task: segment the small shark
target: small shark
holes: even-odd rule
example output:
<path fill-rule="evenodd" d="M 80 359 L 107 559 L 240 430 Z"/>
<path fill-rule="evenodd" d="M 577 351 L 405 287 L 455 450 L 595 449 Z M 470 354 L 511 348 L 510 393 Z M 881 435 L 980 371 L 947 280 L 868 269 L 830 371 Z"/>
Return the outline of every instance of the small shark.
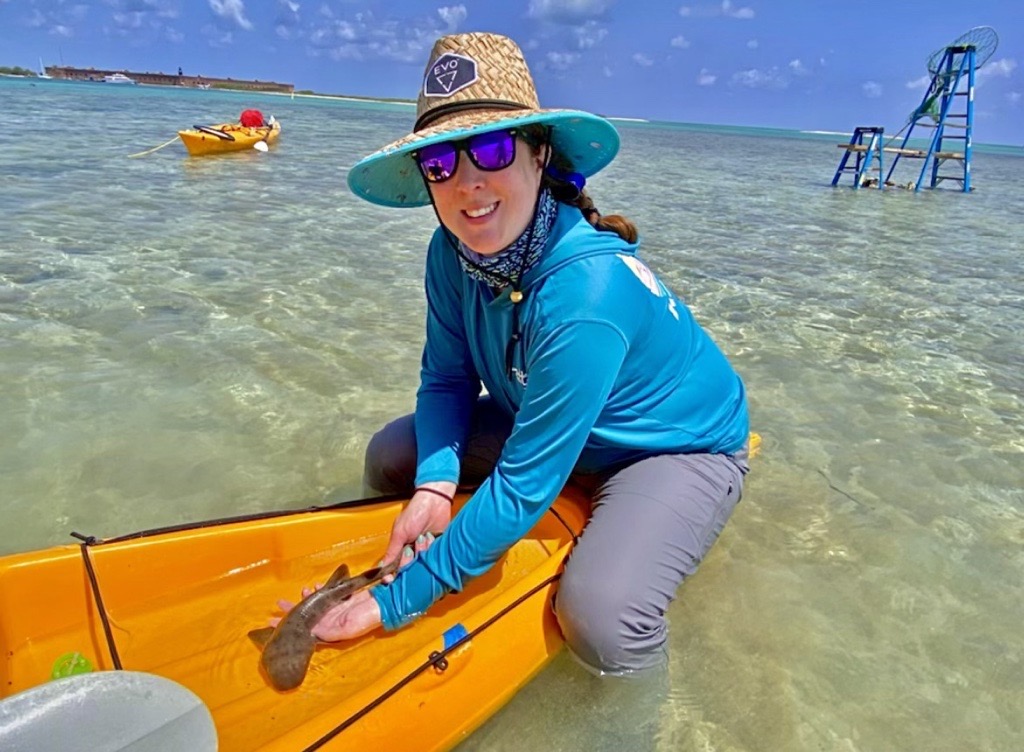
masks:
<path fill-rule="evenodd" d="M 383 578 L 398 571 L 398 558 L 385 566 L 370 569 L 355 577 L 350 577 L 348 566 L 343 564 L 337 568 L 324 586 L 305 597 L 284 616 L 277 626 L 251 630 L 248 635 L 256 645 L 262 648 L 261 664 L 275 689 L 282 691 L 294 689 L 302 683 L 318 640 L 312 633 L 312 628 L 329 609 L 346 600 L 356 593 L 379 582 Z"/>

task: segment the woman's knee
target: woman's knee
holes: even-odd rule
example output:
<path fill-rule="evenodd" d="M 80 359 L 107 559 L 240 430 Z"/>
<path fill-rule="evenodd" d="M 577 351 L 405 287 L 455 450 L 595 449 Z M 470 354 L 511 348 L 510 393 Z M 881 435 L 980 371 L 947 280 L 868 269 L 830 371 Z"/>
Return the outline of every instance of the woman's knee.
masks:
<path fill-rule="evenodd" d="M 412 414 L 397 419 L 386 425 L 371 438 L 366 449 L 364 464 L 364 484 L 368 490 L 389 494 L 398 494 L 410 492 L 414 486 L 416 467 L 416 445 L 414 424 Z"/>
<path fill-rule="evenodd" d="M 637 600 L 634 592 L 589 584 L 581 579 L 574 578 L 568 570 L 562 577 L 556 598 L 555 609 L 562 632 L 568 646 L 579 660 L 595 671 L 608 674 L 624 674 L 656 667 L 666 662 L 667 626 L 664 613 L 653 604 L 646 604 Z"/>

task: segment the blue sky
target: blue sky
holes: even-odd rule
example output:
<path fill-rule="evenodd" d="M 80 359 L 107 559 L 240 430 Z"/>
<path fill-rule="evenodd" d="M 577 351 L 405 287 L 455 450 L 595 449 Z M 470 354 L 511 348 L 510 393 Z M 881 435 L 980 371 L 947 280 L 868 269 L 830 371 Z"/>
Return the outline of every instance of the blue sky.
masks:
<path fill-rule="evenodd" d="M 183 71 L 208 76 L 275 80 L 324 93 L 413 98 L 431 45 L 436 36 L 453 31 L 495 31 L 511 35 L 524 48 L 545 106 L 576 107 L 608 115 L 688 122 L 849 132 L 855 125 L 883 125 L 890 134 L 899 130 L 925 94 L 928 56 L 976 26 L 992 26 L 1000 44 L 977 74 L 975 139 L 985 143 L 1024 144 L 1024 5 L 1020 0 L 913 0 L 711 0 L 655 1 L 637 0 L 470 0 L 446 3 L 411 0 L 0 0 L 0 64 L 36 68 L 40 57 L 48 64 L 158 72 Z"/>

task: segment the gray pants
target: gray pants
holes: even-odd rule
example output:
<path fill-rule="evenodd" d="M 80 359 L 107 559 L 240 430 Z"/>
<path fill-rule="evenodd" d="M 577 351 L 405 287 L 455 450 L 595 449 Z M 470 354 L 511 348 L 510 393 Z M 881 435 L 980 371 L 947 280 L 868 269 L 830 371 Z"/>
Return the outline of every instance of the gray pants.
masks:
<path fill-rule="evenodd" d="M 559 586 L 555 608 L 564 637 L 575 656 L 592 669 L 602 673 L 623 674 L 660 665 L 666 660 L 667 623 L 664 615 L 682 581 L 693 573 L 724 527 L 740 497 L 747 467 L 745 450 L 735 455 L 709 454 L 657 455 L 602 475 L 573 475 L 573 479 L 593 494 L 593 512 L 569 559 Z M 407 415 L 388 424 L 371 439 L 366 454 L 364 481 L 369 488 L 382 493 L 408 494 L 413 491 L 416 466 L 414 415 Z M 477 486 L 493 469 L 512 427 L 511 419 L 486 397 L 479 400 L 462 465 L 460 486 Z"/>

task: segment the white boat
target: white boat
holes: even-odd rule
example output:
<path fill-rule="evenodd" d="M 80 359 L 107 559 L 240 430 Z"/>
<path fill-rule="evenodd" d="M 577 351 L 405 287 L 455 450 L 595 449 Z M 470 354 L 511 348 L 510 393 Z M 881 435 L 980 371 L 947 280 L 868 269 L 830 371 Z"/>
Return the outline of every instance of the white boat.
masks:
<path fill-rule="evenodd" d="M 103 76 L 103 81 L 107 83 L 124 84 L 136 84 L 136 81 L 121 73 L 115 73 Z"/>
<path fill-rule="evenodd" d="M 51 79 L 52 77 L 46 73 L 46 70 L 43 64 L 41 57 L 39 59 L 39 72 L 36 78 L 45 79 Z"/>

